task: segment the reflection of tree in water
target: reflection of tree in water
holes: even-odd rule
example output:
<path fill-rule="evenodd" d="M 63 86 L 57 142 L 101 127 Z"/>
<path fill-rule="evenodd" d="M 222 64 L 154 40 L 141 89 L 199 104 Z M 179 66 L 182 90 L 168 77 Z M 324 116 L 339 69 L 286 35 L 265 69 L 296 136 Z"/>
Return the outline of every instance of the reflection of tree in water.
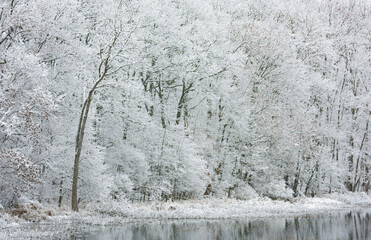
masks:
<path fill-rule="evenodd" d="M 213 240 L 264 239 L 365 239 L 370 239 L 370 213 L 365 211 L 361 212 L 355 212 L 352 211 L 321 216 L 314 216 L 283 218 L 265 218 L 245 220 L 172 220 L 160 222 L 145 222 L 129 223 L 122 227 L 112 227 L 101 232 L 90 233 L 84 235 L 83 239 L 114 239 L 157 240 L 169 239 L 170 240 Z"/>

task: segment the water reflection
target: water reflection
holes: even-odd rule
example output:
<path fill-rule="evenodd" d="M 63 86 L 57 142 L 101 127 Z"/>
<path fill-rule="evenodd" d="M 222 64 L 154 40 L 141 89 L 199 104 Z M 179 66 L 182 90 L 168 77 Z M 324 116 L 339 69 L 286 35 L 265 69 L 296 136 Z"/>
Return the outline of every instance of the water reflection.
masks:
<path fill-rule="evenodd" d="M 295 218 L 282 218 L 239 220 L 220 220 L 216 221 L 202 220 L 192 220 L 130 223 L 120 227 L 107 227 L 99 231 L 84 234 L 79 236 L 79 239 L 113 239 L 158 240 L 169 239 L 180 240 L 235 239 L 338 239 L 371 239 L 371 227 L 370 216 L 371 210 L 367 211 L 339 213 L 328 216 L 315 216 Z"/>

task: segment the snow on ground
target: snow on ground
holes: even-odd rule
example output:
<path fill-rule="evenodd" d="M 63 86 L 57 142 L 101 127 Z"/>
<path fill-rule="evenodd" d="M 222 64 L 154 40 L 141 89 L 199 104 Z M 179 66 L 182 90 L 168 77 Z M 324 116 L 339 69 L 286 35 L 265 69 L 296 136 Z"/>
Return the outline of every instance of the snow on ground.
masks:
<path fill-rule="evenodd" d="M 114 216 L 123 216 L 133 219 L 211 219 L 215 219 L 255 217 L 286 217 L 330 213 L 337 210 L 363 208 L 371 208 L 371 196 L 361 193 L 356 194 L 334 194 L 321 197 L 307 198 L 298 198 L 291 201 L 272 200 L 268 198 L 261 197 L 249 200 L 223 199 L 210 199 L 192 200 L 172 202 L 160 202 L 138 203 L 128 204 L 116 206 L 116 204 L 103 204 L 99 206 L 95 206 L 95 211 L 105 215 Z"/>
<path fill-rule="evenodd" d="M 303 217 L 311 215 L 319 215 L 335 213 L 342 210 L 359 210 L 371 208 L 371 196 L 363 193 L 347 193 L 345 194 L 333 194 L 320 197 L 308 198 L 303 197 L 294 199 L 291 201 L 272 200 L 268 198 L 261 197 L 249 200 L 223 199 L 206 199 L 169 202 L 123 203 L 112 202 L 108 203 L 90 204 L 86 205 L 85 208 L 76 213 L 71 211 L 66 208 L 53 208 L 46 206 L 37 206 L 43 209 L 36 209 L 32 203 L 26 219 L 33 222 L 38 222 L 38 224 L 27 223 L 26 220 L 14 217 L 4 211 L 0 211 L 0 239 L 16 239 L 24 236 L 41 238 L 44 236 L 45 238 L 55 236 L 49 234 L 56 234 L 61 237 L 67 231 L 72 231 L 76 225 L 85 226 L 100 226 L 121 224 L 128 222 L 146 220 L 187 219 L 227 219 L 250 218 L 295 217 Z M 43 226 L 49 226 L 52 225 L 58 226 L 54 232 L 47 232 L 43 230 Z"/>

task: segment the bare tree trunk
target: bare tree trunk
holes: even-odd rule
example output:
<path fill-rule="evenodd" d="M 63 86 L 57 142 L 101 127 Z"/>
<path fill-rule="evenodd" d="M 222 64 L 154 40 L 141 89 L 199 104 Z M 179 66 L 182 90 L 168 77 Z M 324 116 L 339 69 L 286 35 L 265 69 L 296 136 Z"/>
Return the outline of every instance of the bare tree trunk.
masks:
<path fill-rule="evenodd" d="M 295 176 L 293 186 L 292 188 L 294 193 L 294 197 L 297 197 L 298 195 L 299 177 L 300 179 L 300 168 L 299 161 L 297 164 Z"/>
<path fill-rule="evenodd" d="M 161 85 L 161 81 L 159 79 L 157 82 L 157 89 L 155 90 L 160 100 L 161 119 L 161 123 L 163 128 L 166 129 L 166 124 L 164 105 L 164 101 L 163 90 Z"/>
<path fill-rule="evenodd" d="M 359 154 L 356 163 L 355 172 L 353 182 L 354 182 L 353 186 L 352 191 L 355 192 L 360 183 L 361 175 L 359 167 L 360 167 L 360 161 L 365 140 L 367 137 L 369 121 L 366 122 L 365 132 L 361 142 L 359 150 Z M 359 173 L 359 177 L 358 175 Z M 358 180 L 357 178 L 358 176 Z"/>
<path fill-rule="evenodd" d="M 62 185 L 63 187 L 63 178 L 60 182 L 59 199 L 58 197 L 58 207 L 61 207 L 63 198 L 63 190 Z"/>
<path fill-rule="evenodd" d="M 107 75 L 108 69 L 109 69 L 110 57 L 112 49 L 116 43 L 116 42 L 120 34 L 116 32 L 115 36 L 112 43 L 108 48 L 107 55 L 105 59 L 101 63 L 98 70 L 99 74 L 99 78 L 93 86 L 89 93 L 87 98 L 85 101 L 81 112 L 76 139 L 75 151 L 74 168 L 73 174 L 72 193 L 72 211 L 78 211 L 78 200 L 77 195 L 78 183 L 79 165 L 83 142 L 85 131 L 86 124 L 90 108 L 90 105 L 92 100 L 93 94 L 98 86 Z"/>
<path fill-rule="evenodd" d="M 187 87 L 185 82 L 183 79 L 182 90 L 182 91 L 178 104 L 176 118 L 176 125 L 180 124 L 182 108 L 184 111 L 184 115 L 185 119 L 187 114 L 188 116 L 188 112 L 185 111 L 188 111 L 184 108 L 186 108 L 187 95 L 191 90 L 192 92 L 193 83 L 190 83 Z"/>
<path fill-rule="evenodd" d="M 86 123 L 92 98 L 92 91 L 90 91 L 88 97 L 85 101 L 80 118 L 78 131 L 76 139 L 75 153 L 74 166 L 73 176 L 72 191 L 72 210 L 74 211 L 78 211 L 77 191 L 79 164 L 81 154 L 82 146 L 85 130 Z"/>

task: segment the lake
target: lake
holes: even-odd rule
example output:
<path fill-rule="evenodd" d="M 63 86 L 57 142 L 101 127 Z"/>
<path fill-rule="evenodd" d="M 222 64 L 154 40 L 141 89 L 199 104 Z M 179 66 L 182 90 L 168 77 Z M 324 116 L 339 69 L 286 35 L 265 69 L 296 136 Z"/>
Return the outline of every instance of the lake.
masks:
<path fill-rule="evenodd" d="M 145 240 L 149 239 L 160 240 L 166 239 L 183 240 L 232 239 L 319 239 L 371 239 L 371 210 L 366 210 L 362 211 L 348 211 L 330 214 L 323 216 L 314 216 L 266 219 L 265 218 L 230 220 L 178 220 L 156 221 L 129 223 L 124 226 L 118 226 L 106 227 L 99 230 L 88 233 L 81 233 L 71 237 L 71 239 L 94 239 L 98 240 L 115 239 L 125 239 Z"/>
<path fill-rule="evenodd" d="M 118 240 L 211 240 L 225 239 L 227 240 L 258 239 L 345 239 L 350 240 L 367 239 L 371 239 L 371 209 L 366 208 L 357 210 L 342 210 L 338 212 L 328 213 L 320 215 L 314 215 L 295 217 L 286 217 L 238 219 L 208 220 L 203 219 L 173 220 L 128 220 L 116 225 L 101 226 L 104 220 L 98 221 L 96 225 L 83 223 L 78 221 L 61 221 L 57 223 L 43 223 L 39 224 L 33 223 L 22 225 L 14 228 L 4 229 L 4 233 L 0 231 L 0 236 L 6 239 L 34 239 L 103 240 L 113 239 Z"/>

